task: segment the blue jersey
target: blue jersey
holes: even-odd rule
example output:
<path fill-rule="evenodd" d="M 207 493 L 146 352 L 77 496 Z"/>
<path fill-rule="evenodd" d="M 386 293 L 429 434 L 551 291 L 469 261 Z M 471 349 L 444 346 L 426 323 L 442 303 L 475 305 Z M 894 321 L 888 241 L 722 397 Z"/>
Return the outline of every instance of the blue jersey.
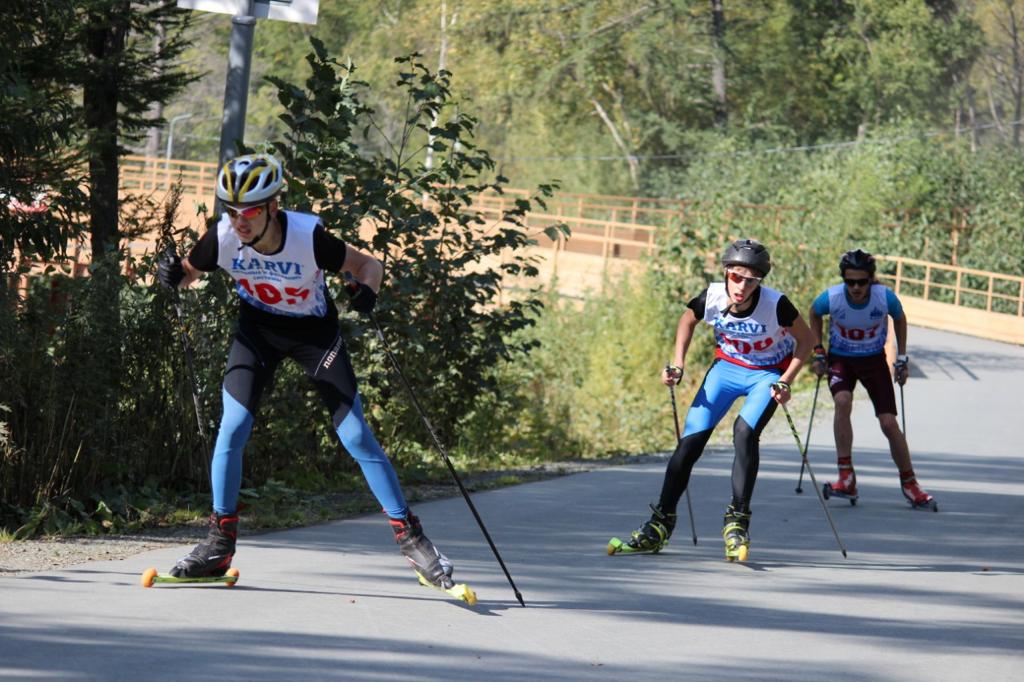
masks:
<path fill-rule="evenodd" d="M 822 317 L 829 314 L 829 353 L 843 356 L 868 356 L 884 352 L 888 329 L 887 316 L 897 319 L 903 316 L 902 306 L 892 290 L 878 283 L 872 283 L 866 302 L 854 305 L 847 296 L 845 284 L 835 285 L 821 293 L 811 305 L 814 313 Z"/>

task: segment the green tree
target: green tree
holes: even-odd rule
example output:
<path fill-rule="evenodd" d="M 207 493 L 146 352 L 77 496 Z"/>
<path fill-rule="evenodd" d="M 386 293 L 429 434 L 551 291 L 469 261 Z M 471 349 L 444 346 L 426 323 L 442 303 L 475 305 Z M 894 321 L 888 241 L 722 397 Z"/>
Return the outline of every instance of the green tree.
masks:
<path fill-rule="evenodd" d="M 83 125 L 89 172 L 91 245 L 94 260 L 101 260 L 118 250 L 119 185 L 118 160 L 128 142 L 137 141 L 154 122 L 148 118 L 151 103 L 170 99 L 198 77 L 179 65 L 177 60 L 187 45 L 186 33 L 192 14 L 177 9 L 174 0 L 155 0 L 141 4 L 125 0 L 78 0 L 76 4 L 77 24 L 69 46 L 75 59 L 71 69 L 62 76 L 81 88 Z M 153 49 L 157 32 L 162 38 Z"/>
<path fill-rule="evenodd" d="M 977 107 L 986 108 L 1001 137 L 1010 141 L 1015 148 L 1019 148 L 1021 143 L 1022 116 L 1024 116 L 1024 4 L 1016 0 L 986 0 L 977 4 L 977 16 L 986 36 L 984 56 L 974 74 L 971 92 L 978 91 L 983 97 L 982 102 L 976 104 L 972 96 L 968 103 L 970 121 L 980 118 L 977 114 Z"/>
<path fill-rule="evenodd" d="M 478 139 L 505 172 L 520 178 L 560 177 L 572 189 L 605 193 L 648 191 L 650 174 L 686 164 L 700 133 L 720 130 L 724 119 L 743 145 L 765 139 L 782 146 L 848 140 L 867 129 L 905 120 L 921 127 L 952 127 L 974 91 L 985 92 L 973 66 L 985 39 L 971 5 L 951 0 L 648 0 L 631 4 L 605 0 L 500 2 L 496 0 L 405 0 L 322 5 L 319 23 L 315 28 L 263 21 L 258 29 L 249 125 L 250 139 L 270 139 L 281 133 L 270 85 L 260 85 L 260 75 L 290 78 L 307 74 L 298 53 L 308 35 L 316 36 L 335 54 L 354 56 L 363 79 L 375 86 L 367 96 L 385 128 L 393 133 L 402 128 L 402 97 L 389 86 L 388 58 L 397 50 L 419 51 L 431 67 L 442 62 L 459 73 L 459 96 L 479 113 Z M 222 65 L 227 22 L 217 23 L 220 40 L 203 40 L 207 64 Z M 1012 116 L 1008 82 L 995 90 L 1000 123 Z M 224 74 L 217 74 L 205 89 L 210 111 L 219 106 Z M 973 107 L 983 125 L 985 107 Z M 447 18 L 442 32 L 442 7 Z"/>
<path fill-rule="evenodd" d="M 83 129 L 74 86 L 57 75 L 68 69 L 72 58 L 65 39 L 77 21 L 73 9 L 58 0 L 14 0 L 6 5 L 4 21 L 0 23 L 0 39 L 5 47 L 0 53 L 0 117 L 5 123 L 0 129 L 0 252 L 0 286 L 5 288 L 17 249 L 23 257 L 49 260 L 63 252 L 69 238 L 77 234 L 79 227 L 76 218 L 84 206 L 85 196 L 80 190 L 82 157 L 75 148 Z M 16 209 L 17 205 L 34 208 Z"/>
<path fill-rule="evenodd" d="M 855 123 L 858 129 L 899 120 L 916 120 L 926 125 L 937 122 L 948 125 L 952 120 L 953 102 L 950 95 L 954 82 L 965 78 L 979 52 L 981 33 L 969 13 L 949 8 L 946 3 L 929 4 L 921 0 L 862 0 L 852 4 L 852 14 L 847 24 L 834 26 L 823 39 L 824 57 L 834 64 L 842 64 L 844 68 L 836 69 L 832 84 L 838 97 L 830 103 L 848 113 L 847 127 Z"/>
<path fill-rule="evenodd" d="M 388 328 L 391 341 L 415 388 L 433 408 L 431 418 L 445 442 L 454 443 L 459 422 L 480 398 L 496 391 L 495 366 L 524 356 L 533 345 L 513 343 L 513 333 L 531 324 L 542 303 L 534 294 L 496 306 L 504 275 L 534 277 L 537 269 L 520 250 L 532 241 L 522 226 L 522 218 L 533 205 L 532 200 L 518 199 L 499 216 L 489 218 L 472 207 L 475 197 L 484 192 L 501 192 L 508 179 L 495 174 L 493 159 L 472 139 L 477 120 L 463 111 L 452 98 L 450 72 L 434 72 L 414 57 L 398 59 L 399 75 L 394 87 L 405 96 L 403 127 L 393 136 L 361 98 L 365 84 L 354 79 L 354 67 L 330 56 L 322 42 L 313 38 L 314 52 L 307 58 L 312 72 L 303 89 L 275 77 L 288 131 L 285 141 L 273 145 L 290 169 L 289 192 L 300 211 L 315 208 L 329 229 L 336 230 L 347 241 L 377 254 L 385 264 L 387 287 L 376 317 Z M 376 402 L 389 404 L 386 433 L 418 434 L 424 446 L 429 442 L 414 413 L 409 412 L 399 387 L 380 346 L 372 343 L 361 346 L 368 383 L 379 391 Z M 436 154 L 432 167 L 425 166 L 425 148 L 428 143 Z M 368 148 L 384 150 L 370 154 L 360 143 L 364 135 L 376 140 Z M 372 224 L 373 236 L 368 242 L 360 229 Z M 538 202 L 554 188 L 541 186 Z M 372 415 L 380 423 L 383 411 Z"/>
<path fill-rule="evenodd" d="M 0 362 L 5 379 L 0 403 L 12 407 L 11 432 L 22 455 L 12 464 L 20 479 L 17 501 L 33 493 L 44 497 L 80 487 L 82 481 L 102 480 L 117 448 L 128 442 L 118 406 L 139 387 L 123 380 L 126 330 L 122 318 L 126 281 L 121 271 L 120 237 L 148 228 L 152 216 L 140 215 L 140 203 L 119 197 L 118 164 L 126 142 L 136 139 L 153 122 L 146 119 L 152 102 L 171 98 L 195 78 L 176 62 L 184 45 L 189 15 L 176 9 L 174 0 L 154 0 L 142 3 L 119 0 L 95 0 L 8 2 L 0 35 L 5 39 L 3 66 L 4 89 L 0 99 L 5 122 L 19 121 L 19 126 L 5 126 L 0 138 L 4 164 L 1 190 L 18 200 L 42 190 L 49 210 L 36 214 L 3 211 L 1 257 L 6 267 L 16 245 L 28 256 L 50 258 L 65 251 L 69 238 L 90 235 L 93 263 L 90 277 L 72 281 L 42 278 L 34 280 L 26 298 L 16 307 L 2 306 Z M 42 486 L 24 486 L 44 460 L 53 473 Z M 152 49 L 157 31 L 164 35 L 159 50 Z"/>

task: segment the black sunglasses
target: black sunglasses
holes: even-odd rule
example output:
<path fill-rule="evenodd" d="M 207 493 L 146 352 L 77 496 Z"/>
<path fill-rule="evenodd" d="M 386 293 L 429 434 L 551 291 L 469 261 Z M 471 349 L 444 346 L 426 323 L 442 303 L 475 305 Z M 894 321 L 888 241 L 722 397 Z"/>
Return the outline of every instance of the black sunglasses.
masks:
<path fill-rule="evenodd" d="M 848 279 L 844 278 L 845 284 L 849 286 L 867 286 L 870 282 L 870 278 Z"/>

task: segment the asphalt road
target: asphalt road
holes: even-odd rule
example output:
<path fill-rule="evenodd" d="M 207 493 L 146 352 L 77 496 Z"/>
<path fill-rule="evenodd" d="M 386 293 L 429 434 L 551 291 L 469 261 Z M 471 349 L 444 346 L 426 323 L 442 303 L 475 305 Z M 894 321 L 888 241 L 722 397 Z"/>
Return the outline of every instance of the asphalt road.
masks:
<path fill-rule="evenodd" d="M 189 547 L 162 549 L 125 560 L 0 579 L 0 678 L 83 680 L 621 680 L 951 680 L 1020 679 L 1024 655 L 1024 573 L 1020 521 L 1024 514 L 1020 385 L 1024 384 L 1024 348 L 912 328 L 913 375 L 906 389 L 907 428 L 919 481 L 938 499 L 940 513 L 911 511 L 899 492 L 897 475 L 865 395 L 857 395 L 854 457 L 862 497 L 856 507 L 835 499 L 828 503 L 850 557 L 843 559 L 808 478 L 802 496 L 794 493 L 799 464 L 795 443 L 765 444 L 753 508 L 751 562 L 725 563 L 719 529 L 729 495 L 730 453 L 710 450 L 697 465 L 691 488 L 700 543 L 692 545 L 684 517 L 669 549 L 657 556 L 606 556 L 605 542 L 638 526 L 659 491 L 665 460 L 580 474 L 478 494 L 473 497 L 526 601 L 521 608 L 460 497 L 418 506 L 427 534 L 456 562 L 457 577 L 473 585 L 481 601 L 472 608 L 418 584 L 393 544 L 388 526 L 380 515 L 242 539 L 235 563 L 242 573 L 238 586 L 139 586 L 139 574 L 150 565 L 166 571 Z M 835 475 L 830 426 L 825 418 L 813 428 L 811 458 L 819 484 Z"/>

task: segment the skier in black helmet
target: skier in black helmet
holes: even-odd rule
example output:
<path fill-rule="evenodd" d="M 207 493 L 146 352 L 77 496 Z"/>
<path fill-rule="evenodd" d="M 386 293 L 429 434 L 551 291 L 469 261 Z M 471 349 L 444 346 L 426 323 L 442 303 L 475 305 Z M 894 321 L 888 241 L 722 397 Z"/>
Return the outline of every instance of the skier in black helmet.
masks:
<path fill-rule="evenodd" d="M 824 496 L 846 498 L 854 505 L 859 497 L 852 461 L 853 433 L 851 419 L 853 392 L 858 380 L 863 384 L 872 402 L 882 431 L 889 443 L 891 456 L 899 471 L 902 494 L 913 508 L 938 510 L 934 498 L 919 485 L 914 472 L 906 439 L 899 426 L 893 381 L 903 386 L 908 378 L 909 357 L 907 353 L 907 320 L 896 294 L 875 280 L 876 262 L 870 253 L 857 249 L 845 253 L 840 260 L 839 272 L 843 282 L 824 291 L 813 302 L 809 315 L 809 323 L 815 339 L 812 370 L 819 377 L 828 374 L 829 388 L 835 404 L 834 429 L 839 474 L 838 481 L 823 485 Z M 885 355 L 889 316 L 892 316 L 898 353 L 891 378 Z M 827 353 L 822 343 L 824 315 L 829 315 L 829 347 Z"/>
<path fill-rule="evenodd" d="M 208 537 L 171 569 L 172 577 L 222 577 L 231 565 L 236 546 L 243 449 L 251 433 L 260 398 L 282 360 L 288 357 L 299 363 L 312 380 L 330 414 L 340 441 L 358 464 L 373 494 L 387 515 L 402 552 L 422 579 L 447 590 L 454 586 L 451 562 L 433 546 L 406 502 L 394 468 L 366 423 L 354 372 L 339 329 L 337 309 L 325 286 L 324 273 L 349 273 L 359 282 L 351 296 L 350 307 L 366 315 L 374 308 L 384 272 L 379 260 L 330 235 L 317 215 L 282 210 L 278 200 L 286 185 L 282 165 L 270 154 L 242 155 L 225 163 L 218 175 L 216 194 L 225 209 L 216 227 L 206 232 L 184 260 L 171 251 L 162 256 L 157 279 L 167 288 L 186 287 L 207 272 L 223 269 L 235 280 L 240 303 L 238 326 L 228 357 L 223 387 L 223 410 L 211 466 L 213 505 Z"/>
<path fill-rule="evenodd" d="M 667 385 L 677 384 L 683 375 L 687 351 L 698 322 L 703 321 L 713 328 L 717 344 L 715 358 L 687 412 L 684 431 L 667 466 L 659 501 L 651 506 L 652 515 L 625 543 L 613 537 L 608 547 L 609 554 L 659 552 L 667 543 L 675 527 L 677 505 L 688 484 L 692 468 L 699 459 L 716 425 L 740 396 L 746 399 L 733 426 L 735 453 L 732 478 L 732 498 L 725 514 L 723 534 L 727 559 L 746 561 L 749 545 L 750 505 L 759 465 L 759 436 L 779 405 L 790 400 L 790 386 L 812 346 L 810 330 L 786 295 L 760 284 L 773 268 L 768 250 L 756 240 L 744 239 L 729 245 L 722 258 L 724 281 L 712 283 L 688 304 L 678 323 L 673 363 L 663 371 L 661 379 Z"/>

